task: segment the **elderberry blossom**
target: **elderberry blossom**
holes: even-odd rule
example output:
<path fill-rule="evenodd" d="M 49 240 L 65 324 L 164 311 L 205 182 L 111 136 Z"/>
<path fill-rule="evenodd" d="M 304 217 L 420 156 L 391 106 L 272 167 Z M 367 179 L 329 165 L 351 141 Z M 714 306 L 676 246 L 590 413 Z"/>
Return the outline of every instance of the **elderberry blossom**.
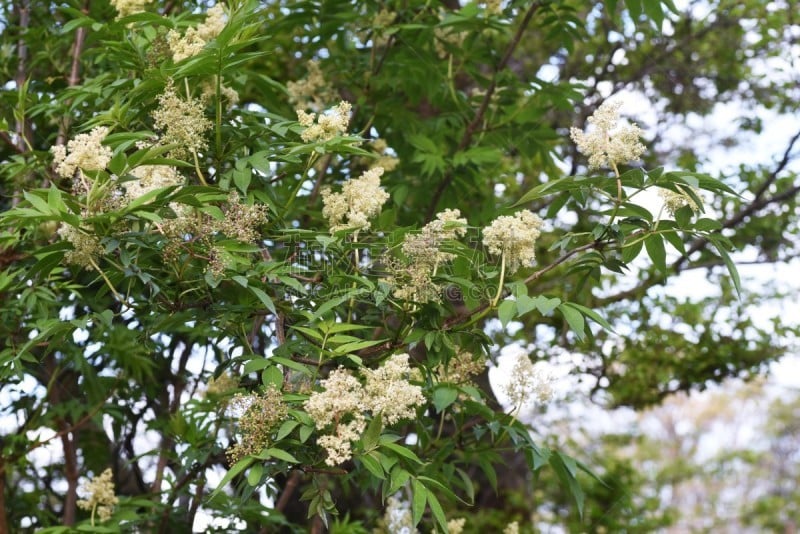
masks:
<path fill-rule="evenodd" d="M 115 505 L 118 504 L 118 499 L 115 494 L 112 469 L 106 468 L 101 475 L 93 478 L 82 486 L 82 491 L 89 494 L 89 498 L 77 500 L 77 507 L 87 511 L 91 511 L 93 525 L 95 514 L 98 516 L 101 522 L 110 519 Z"/>
<path fill-rule="evenodd" d="M 684 206 L 689 206 L 694 213 L 699 213 L 703 211 L 702 204 L 698 205 L 694 198 L 687 193 L 685 189 L 691 186 L 679 186 L 680 192 L 662 188 L 659 189 L 659 194 L 662 198 L 664 202 L 664 208 L 674 217 L 676 212 Z M 691 188 L 695 195 L 699 197 L 696 189 Z"/>
<path fill-rule="evenodd" d="M 461 534 L 464 530 L 466 523 L 466 518 L 458 518 L 449 520 L 447 524 L 448 530 L 450 534 Z"/>
<path fill-rule="evenodd" d="M 330 85 L 325 79 L 318 62 L 314 60 L 310 60 L 306 63 L 307 71 L 306 78 L 296 81 L 291 81 L 287 83 L 287 91 L 289 95 L 289 101 L 294 104 L 299 108 L 316 110 L 317 112 L 324 110 L 326 102 L 330 102 L 336 98 L 336 93 Z"/>
<path fill-rule="evenodd" d="M 204 106 L 201 100 L 195 99 L 182 100 L 178 95 L 171 79 L 167 85 L 163 94 L 158 97 L 159 106 L 152 114 L 155 127 L 163 132 L 159 143 L 163 145 L 174 144 L 179 146 L 170 151 L 171 157 L 180 159 L 191 153 L 195 153 L 207 147 L 207 143 L 203 136 L 212 127 L 212 123 L 204 116 Z"/>
<path fill-rule="evenodd" d="M 110 3 L 114 6 L 118 13 L 118 18 L 120 18 L 144 11 L 144 6 L 152 2 L 152 0 L 110 0 Z"/>
<path fill-rule="evenodd" d="M 366 407 L 375 415 L 381 414 L 385 422 L 390 425 L 404 419 L 413 419 L 416 415 L 416 407 L 424 405 L 425 400 L 420 387 L 409 383 L 408 378 L 411 372 L 408 354 L 394 354 L 382 366 L 376 369 L 365 369 L 364 374 L 366 378 L 364 389 L 366 395 L 364 402 Z"/>
<path fill-rule="evenodd" d="M 327 141 L 339 135 L 344 135 L 347 131 L 349 124 L 352 105 L 346 101 L 341 101 L 337 106 L 324 113 L 307 113 L 301 109 L 296 110 L 298 121 L 305 129 L 301 134 L 301 139 L 306 142 L 310 142 Z"/>
<path fill-rule="evenodd" d="M 281 392 L 273 386 L 260 394 L 236 395 L 230 403 L 231 408 L 238 420 L 237 425 L 241 436 L 239 442 L 226 451 L 230 461 L 234 463 L 249 455 L 259 454 L 263 449 L 268 448 L 273 441 L 273 435 L 279 424 L 283 422 L 288 413 L 288 409 L 283 400 Z"/>
<path fill-rule="evenodd" d="M 439 265 L 454 259 L 454 254 L 441 250 L 442 242 L 463 236 L 466 232 L 467 220 L 460 217 L 460 211 L 448 209 L 436 215 L 436 219 L 425 226 L 419 232 L 406 234 L 401 249 L 407 260 L 407 264 L 390 263 L 389 267 L 392 274 L 386 281 L 395 288 L 394 296 L 399 299 L 422 303 L 440 300 L 441 288 L 432 281 Z"/>
<path fill-rule="evenodd" d="M 412 510 L 410 502 L 399 497 L 399 494 L 388 498 L 387 505 L 383 519 L 386 526 L 386 531 L 391 534 L 415 534 L 419 531 L 414 527 Z"/>
<path fill-rule="evenodd" d="M 128 203 L 150 192 L 160 188 L 171 186 L 182 185 L 184 180 L 175 167 L 160 165 L 144 165 L 133 169 L 130 174 L 138 179 L 122 183 L 125 190 L 124 201 Z"/>
<path fill-rule="evenodd" d="M 106 127 L 97 127 L 85 134 L 80 134 L 68 142 L 66 147 L 59 145 L 51 147 L 51 152 L 54 156 L 54 166 L 57 174 L 63 178 L 73 178 L 76 170 L 95 171 L 104 170 L 113 156 L 112 149 L 101 144 L 110 130 Z"/>
<path fill-rule="evenodd" d="M 327 451 L 326 463 L 331 466 L 338 465 L 352 458 L 352 444 L 360 439 L 366 427 L 366 414 L 381 415 L 387 424 L 393 424 L 400 420 L 413 418 L 416 414 L 415 409 L 425 403 L 421 388 L 407 382 L 412 371 L 408 362 L 409 358 L 407 354 L 392 355 L 380 368 L 363 370 L 364 384 L 349 371 L 341 367 L 331 372 L 328 377 L 320 382 L 322 389 L 311 394 L 304 404 L 304 409 L 314 421 L 317 429 L 323 432 L 316 442 Z"/>
<path fill-rule="evenodd" d="M 516 361 L 511 371 L 509 380 L 503 389 L 515 410 L 519 410 L 524 406 L 532 401 L 544 402 L 552 396 L 552 377 L 544 370 L 542 365 L 534 365 L 527 354 L 521 352 L 516 356 Z"/>
<path fill-rule="evenodd" d="M 64 260 L 66 263 L 79 266 L 88 270 L 94 270 L 98 258 L 104 251 L 99 239 L 95 236 L 73 226 L 66 224 L 62 224 L 59 228 L 57 232 L 60 237 L 72 245 L 74 249 L 65 251 L 64 256 Z"/>
<path fill-rule="evenodd" d="M 618 165 L 638 160 L 647 148 L 640 142 L 640 138 L 643 134 L 642 130 L 635 124 L 625 125 L 618 125 L 621 101 L 606 101 L 597 108 L 588 121 L 593 128 L 589 131 L 583 131 L 573 126 L 570 130 L 570 136 L 577 146 L 580 152 L 588 156 L 590 169 L 610 168 L 616 170 Z"/>
<path fill-rule="evenodd" d="M 358 178 L 349 180 L 343 185 L 341 193 L 333 193 L 328 187 L 321 191 L 323 206 L 322 214 L 329 220 L 331 234 L 344 229 L 357 231 L 369 229 L 370 225 L 369 219 L 375 218 L 390 195 L 380 187 L 380 177 L 385 170 L 380 167 L 376 167 L 365 172 Z"/>
<path fill-rule="evenodd" d="M 531 265 L 535 259 L 535 243 L 540 234 L 540 229 L 543 223 L 539 217 L 528 210 L 523 210 L 511 216 L 501 216 L 496 219 L 487 227 L 483 231 L 483 245 L 487 247 L 490 254 L 504 257 L 506 267 L 509 273 L 513 274 L 521 267 Z"/>
<path fill-rule="evenodd" d="M 217 37 L 225 27 L 226 22 L 224 8 L 221 4 L 216 4 L 208 10 L 204 22 L 199 25 L 195 28 L 191 27 L 187 29 L 183 36 L 175 30 L 171 30 L 167 35 L 167 41 L 173 56 L 173 61 L 177 62 L 196 55 L 204 48 L 207 43 Z"/>

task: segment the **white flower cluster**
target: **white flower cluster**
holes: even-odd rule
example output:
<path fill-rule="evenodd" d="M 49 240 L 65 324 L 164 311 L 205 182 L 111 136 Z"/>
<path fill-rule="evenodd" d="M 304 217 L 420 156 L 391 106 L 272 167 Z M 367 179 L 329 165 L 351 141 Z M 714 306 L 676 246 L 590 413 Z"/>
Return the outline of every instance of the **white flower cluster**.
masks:
<path fill-rule="evenodd" d="M 612 102 L 606 101 L 598 108 L 588 120 L 593 129 L 586 132 L 574 127 L 570 129 L 570 136 L 577 146 L 580 152 L 588 156 L 590 169 L 611 168 L 616 170 L 618 165 L 629 162 L 639 160 L 646 149 L 639 139 L 643 134 L 642 130 L 634 124 L 618 126 L 619 112 L 622 102 L 618 101 Z"/>
<path fill-rule="evenodd" d="M 306 142 L 328 141 L 339 135 L 345 134 L 349 125 L 351 108 L 351 104 L 346 101 L 341 101 L 337 106 L 324 113 L 307 113 L 301 109 L 296 110 L 298 121 L 305 129 L 301 134 L 301 139 Z"/>
<path fill-rule="evenodd" d="M 109 147 L 103 146 L 102 142 L 108 134 L 109 130 L 107 127 L 96 127 L 87 134 L 80 134 L 68 142 L 66 147 L 59 145 L 51 147 L 51 152 L 54 156 L 54 164 L 56 172 L 61 178 L 73 178 L 76 170 L 79 169 L 88 171 L 105 169 L 114 154 Z"/>
<path fill-rule="evenodd" d="M 183 178 L 175 167 L 162 165 L 144 165 L 134 169 L 129 173 L 138 179 L 126 182 L 123 185 L 125 192 L 124 200 L 127 204 L 138 198 L 146 194 L 159 188 L 183 184 Z"/>
<path fill-rule="evenodd" d="M 528 403 L 535 400 L 541 402 L 548 400 L 552 395 L 552 377 L 545 369 L 545 364 L 541 362 L 534 365 L 527 354 L 520 352 L 512 369 L 510 377 L 503 390 L 508 397 L 515 410 L 519 410 Z"/>
<path fill-rule="evenodd" d="M 82 490 L 89 494 L 89 498 L 77 500 L 77 504 L 79 508 L 92 512 L 92 519 L 97 514 L 101 521 L 107 521 L 112 515 L 114 506 L 118 503 L 118 499 L 115 495 L 112 470 L 108 467 L 100 476 L 92 478 L 91 480 L 83 485 Z"/>
<path fill-rule="evenodd" d="M 118 13 L 118 18 L 124 17 L 130 15 L 144 11 L 144 6 L 152 2 L 152 0 L 110 0 L 110 3 L 114 6 Z"/>
<path fill-rule="evenodd" d="M 372 149 L 381 156 L 376 159 L 372 160 L 369 166 L 370 168 L 383 167 L 386 172 L 390 172 L 394 170 L 399 163 L 399 159 L 388 152 L 389 147 L 384 139 L 376 138 L 370 144 Z"/>
<path fill-rule="evenodd" d="M 519 534 L 519 525 L 517 521 L 508 524 L 503 531 L 503 534 Z"/>
<path fill-rule="evenodd" d="M 171 79 L 165 89 L 164 93 L 158 96 L 159 106 L 152 114 L 155 127 L 164 132 L 160 139 L 161 145 L 175 144 L 179 146 L 169 152 L 172 157 L 181 158 L 206 148 L 207 144 L 203 134 L 212 127 L 211 121 L 204 116 L 204 105 L 200 100 L 194 99 L 184 100 L 179 97 Z"/>
<path fill-rule="evenodd" d="M 177 62 L 198 54 L 205 46 L 210 41 L 219 35 L 224 28 L 226 23 L 225 13 L 222 4 L 216 4 L 208 10 L 205 21 L 196 27 L 190 27 L 183 36 L 175 30 L 171 30 L 167 35 L 167 41 L 173 56 L 173 60 Z"/>
<path fill-rule="evenodd" d="M 441 250 L 441 246 L 445 240 L 457 239 L 466 233 L 467 220 L 460 217 L 460 211 L 448 209 L 437 214 L 436 219 L 424 226 L 420 232 L 406 234 L 401 249 L 408 261 L 407 265 L 397 268 L 388 282 L 395 287 L 394 295 L 398 298 L 420 303 L 439 300 L 441 290 L 432 280 L 440 264 L 454 259 L 453 254 Z"/>
<path fill-rule="evenodd" d="M 535 259 L 535 243 L 540 234 L 540 229 L 543 223 L 539 217 L 528 210 L 523 210 L 511 216 L 501 216 L 496 219 L 487 227 L 483 231 L 483 243 L 487 248 L 490 254 L 497 255 L 504 255 L 507 271 L 512 274 L 521 267 L 531 265 Z"/>
<path fill-rule="evenodd" d="M 297 105 L 300 108 L 309 108 L 317 111 L 321 111 L 325 108 L 325 103 L 331 101 L 336 98 L 336 93 L 330 85 L 325 79 L 318 62 L 314 60 L 309 60 L 306 65 L 307 67 L 307 75 L 305 79 L 287 82 L 287 90 L 290 102 Z"/>
<path fill-rule="evenodd" d="M 366 369 L 363 373 L 365 380 L 363 386 L 359 379 L 343 368 L 332 371 L 328 378 L 321 381 L 322 391 L 314 392 L 304 404 L 305 409 L 315 422 L 316 429 L 323 430 L 333 426 L 332 432 L 320 436 L 317 443 L 327 451 L 326 464 L 333 466 L 343 463 L 352 457 L 352 444 L 360 438 L 366 427 L 365 413 L 369 412 L 376 416 L 380 414 L 388 425 L 415 417 L 415 408 L 424 404 L 425 400 L 420 387 L 410 384 L 407 378 L 411 372 L 408 354 L 397 354 L 390 357 L 383 366 L 376 369 Z"/>
<path fill-rule="evenodd" d="M 328 219 L 331 233 L 345 229 L 364 230 L 370 227 L 369 219 L 376 217 L 380 212 L 382 206 L 389 199 L 389 194 L 380 187 L 380 177 L 385 170 L 381 167 L 376 167 L 363 173 L 359 178 L 348 180 L 343 186 L 341 193 L 333 193 L 328 187 L 321 191 L 323 206 L 322 215 Z"/>
<path fill-rule="evenodd" d="M 65 223 L 62 223 L 57 232 L 62 239 L 68 242 L 73 246 L 73 250 L 67 250 L 64 255 L 64 260 L 66 263 L 79 266 L 88 270 L 94 270 L 96 262 L 99 257 L 104 251 L 102 245 L 97 237 Z"/>
<path fill-rule="evenodd" d="M 683 191 L 678 192 L 662 188 L 659 189 L 659 194 L 662 198 L 664 202 L 664 206 L 668 213 L 674 217 L 676 212 L 684 206 L 689 206 L 694 213 L 699 213 L 703 211 L 702 205 L 698 205 L 695 201 L 685 190 L 688 186 L 676 186 Z M 698 191 L 692 187 L 692 190 L 699 199 Z"/>
<path fill-rule="evenodd" d="M 450 534 L 461 534 L 465 528 L 466 522 L 466 518 L 458 518 L 449 520 L 447 524 L 448 530 Z"/>
<path fill-rule="evenodd" d="M 383 519 L 386 527 L 386 531 L 390 534 L 415 534 L 419 531 L 413 526 L 413 516 L 410 502 L 395 495 L 396 496 L 389 497 Z"/>

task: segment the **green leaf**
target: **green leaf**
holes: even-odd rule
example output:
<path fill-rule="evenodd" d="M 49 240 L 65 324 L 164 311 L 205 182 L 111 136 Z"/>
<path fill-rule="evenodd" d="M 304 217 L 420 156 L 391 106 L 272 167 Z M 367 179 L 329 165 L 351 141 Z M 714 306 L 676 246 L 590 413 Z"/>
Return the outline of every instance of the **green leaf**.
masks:
<path fill-rule="evenodd" d="M 283 387 L 284 375 L 282 371 L 276 366 L 273 366 L 266 369 L 262 374 L 262 384 L 265 386 L 272 386 L 279 390 Z"/>
<path fill-rule="evenodd" d="M 658 270 L 664 273 L 667 273 L 666 254 L 663 237 L 659 234 L 655 234 L 648 236 L 645 240 L 645 247 L 649 256 Z"/>
<path fill-rule="evenodd" d="M 585 316 L 588 317 L 608 331 L 614 333 L 613 327 L 600 315 L 596 311 L 582 305 L 575 303 L 565 303 L 566 306 L 577 309 L 580 312 Z"/>
<path fill-rule="evenodd" d="M 638 239 L 631 244 L 624 246 L 621 251 L 622 261 L 627 264 L 631 263 L 640 253 L 644 245 L 644 240 Z"/>
<path fill-rule="evenodd" d="M 585 496 L 576 478 L 577 466 L 573 459 L 559 452 L 555 452 L 549 457 L 549 462 L 561 482 L 569 491 L 576 503 L 579 514 L 582 518 Z"/>
<path fill-rule="evenodd" d="M 250 468 L 247 477 L 247 483 L 251 486 L 255 486 L 260 483 L 263 472 L 263 464 L 257 463 Z"/>
<path fill-rule="evenodd" d="M 434 516 L 438 524 L 439 528 L 441 528 L 443 532 L 448 532 L 447 524 L 447 520 L 443 510 L 436 496 L 432 492 L 428 491 L 427 494 L 427 501 Z"/>
<path fill-rule="evenodd" d="M 568 303 L 564 303 L 558 306 L 558 307 L 571 329 L 581 341 L 585 339 L 585 321 L 582 313 Z"/>
<path fill-rule="evenodd" d="M 288 419 L 284 421 L 276 434 L 276 440 L 279 441 L 288 436 L 296 427 L 300 425 L 299 421 Z"/>
<path fill-rule="evenodd" d="M 498 307 L 498 317 L 504 327 L 515 317 L 517 309 L 517 303 L 512 300 L 503 300 Z"/>
<path fill-rule="evenodd" d="M 248 288 L 268 310 L 274 314 L 277 314 L 276 309 L 272 300 L 264 291 L 257 287 L 253 286 L 249 286 Z"/>
<path fill-rule="evenodd" d="M 433 397 L 433 403 L 438 413 L 443 412 L 446 408 L 455 402 L 458 397 L 459 391 L 455 387 L 447 386 L 439 386 L 434 390 Z"/>
<path fill-rule="evenodd" d="M 290 453 L 284 450 L 276 448 L 268 448 L 265 452 L 268 456 L 274 458 L 291 463 L 299 463 L 299 461 Z"/>
<path fill-rule="evenodd" d="M 406 447 L 387 441 L 385 436 L 383 436 L 380 441 L 381 441 L 381 447 L 393 452 L 398 455 L 410 460 L 419 464 L 423 463 L 416 454 Z"/>
<path fill-rule="evenodd" d="M 709 239 L 710 243 L 714 246 L 725 264 L 733 282 L 739 298 L 741 298 L 741 282 L 737 267 L 736 266 L 729 254 L 721 244 L 715 240 Z"/>
<path fill-rule="evenodd" d="M 210 495 L 209 499 L 213 499 L 232 479 L 241 473 L 256 461 L 255 457 L 247 456 L 234 464 L 223 477 L 215 490 Z"/>
<path fill-rule="evenodd" d="M 373 418 L 368 427 L 361 440 L 362 441 L 362 445 L 365 451 L 370 451 L 376 448 L 378 444 L 380 435 L 383 428 L 382 419 L 381 415 L 379 414 Z"/>
<path fill-rule="evenodd" d="M 386 477 L 382 467 L 379 461 L 372 456 L 377 453 L 374 451 L 368 454 L 360 456 L 359 459 L 366 469 L 377 478 L 385 480 Z"/>
<path fill-rule="evenodd" d="M 425 510 L 428 492 L 427 488 L 416 479 L 412 479 L 412 518 L 413 526 L 417 526 L 421 520 Z"/>

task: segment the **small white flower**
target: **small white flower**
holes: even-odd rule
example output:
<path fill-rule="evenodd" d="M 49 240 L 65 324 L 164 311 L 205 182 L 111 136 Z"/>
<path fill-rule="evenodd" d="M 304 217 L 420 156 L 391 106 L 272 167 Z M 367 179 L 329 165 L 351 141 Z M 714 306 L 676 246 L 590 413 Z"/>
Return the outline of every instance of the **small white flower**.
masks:
<path fill-rule="evenodd" d="M 642 130 L 634 124 L 626 125 L 618 125 L 621 101 L 606 101 L 598 108 L 588 120 L 589 124 L 594 127 L 589 131 L 583 131 L 574 127 L 570 129 L 570 136 L 577 146 L 580 152 L 588 156 L 590 169 L 610 168 L 615 169 L 620 164 L 638 160 L 647 148 L 640 142 L 640 138 L 643 134 Z"/>

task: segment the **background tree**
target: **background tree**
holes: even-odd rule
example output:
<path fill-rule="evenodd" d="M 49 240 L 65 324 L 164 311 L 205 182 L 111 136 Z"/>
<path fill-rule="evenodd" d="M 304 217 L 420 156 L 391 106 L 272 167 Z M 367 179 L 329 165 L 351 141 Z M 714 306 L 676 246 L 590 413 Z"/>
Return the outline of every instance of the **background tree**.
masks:
<path fill-rule="evenodd" d="M 780 318 L 767 326 L 748 311 L 783 295 L 783 289 L 750 291 L 739 279 L 728 251 L 740 249 L 758 262 L 788 262 L 795 254 L 797 176 L 791 166 L 797 134 L 792 134 L 774 162 L 712 177 L 704 173 L 709 150 L 693 135 L 674 136 L 727 101 L 742 105 L 741 128 L 759 133 L 764 109 L 790 113 L 798 100 L 797 70 L 790 69 L 797 26 L 788 2 L 691 3 L 680 10 L 670 2 L 346 2 L 118 2 L 4 3 L 2 193 L 2 396 L 5 421 L 0 458 L 0 531 L 136 528 L 163 532 L 219 520 L 224 528 L 250 531 L 394 528 L 393 517 L 445 531 L 449 520 L 468 516 L 470 528 L 531 527 L 531 511 L 551 509 L 564 518 L 564 498 L 550 481 L 556 478 L 581 513 L 574 528 L 664 525 L 672 519 L 631 495 L 642 480 L 611 454 L 566 454 L 567 443 L 548 448 L 522 423 L 527 397 L 545 394 L 546 381 L 533 362 L 557 360 L 566 350 L 579 357 L 576 371 L 594 377 L 597 402 L 640 409 L 729 377 L 751 377 L 785 353 L 795 324 Z M 625 153 L 597 152 L 597 133 L 634 94 L 643 95 L 658 117 L 641 130 L 621 124 Z M 526 347 L 506 392 L 515 406 L 503 406 L 488 383 L 487 363 L 511 343 Z M 703 300 L 680 298 L 660 288 L 688 269 L 705 269 L 720 293 Z M 580 476 L 584 462 L 600 467 L 605 484 Z M 664 212 L 642 198 L 658 189 L 668 202 Z M 760 77 L 761 67 L 788 66 L 782 76 Z M 110 467 L 117 502 L 101 475 Z M 711 145 L 735 142 L 728 131 Z M 93 498 L 80 489 L 93 478 Z"/>

